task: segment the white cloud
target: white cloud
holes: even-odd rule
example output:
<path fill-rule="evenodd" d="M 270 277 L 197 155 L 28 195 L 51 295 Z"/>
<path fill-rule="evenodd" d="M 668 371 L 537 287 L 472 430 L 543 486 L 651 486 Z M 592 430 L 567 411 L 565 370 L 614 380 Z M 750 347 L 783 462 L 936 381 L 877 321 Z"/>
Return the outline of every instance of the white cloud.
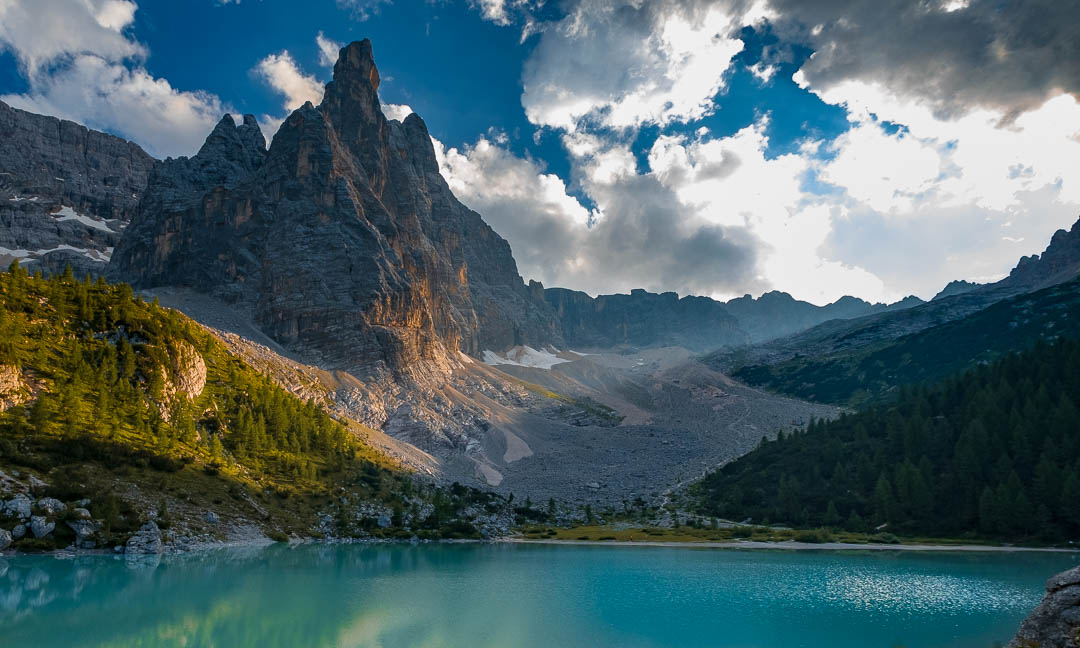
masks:
<path fill-rule="evenodd" d="M 304 74 L 299 68 L 295 61 L 287 50 L 283 50 L 279 53 L 268 55 L 258 63 L 254 71 L 275 90 L 284 96 L 284 108 L 287 112 L 291 112 L 309 101 L 316 105 L 321 102 L 324 89 L 323 85 L 314 76 Z"/>
<path fill-rule="evenodd" d="M 316 41 L 319 51 L 319 64 L 326 67 L 333 67 L 337 60 L 342 45 L 338 42 L 330 39 L 324 35 L 322 31 L 319 31 L 316 36 Z"/>
<path fill-rule="evenodd" d="M 724 85 L 724 76 L 732 58 L 743 48 L 736 32 L 749 17 L 717 5 L 695 7 L 673 2 L 613 3 L 600 0 L 582 0 L 558 23 L 547 26 L 524 69 L 523 105 L 529 120 L 538 125 L 574 131 L 583 119 L 613 128 L 631 128 L 646 123 L 664 124 L 700 118 L 714 110 L 713 98 Z"/>
<path fill-rule="evenodd" d="M 138 141 L 149 153 L 160 156 L 194 153 L 227 106 L 210 93 L 175 89 L 167 80 L 151 76 L 141 63 L 148 53 L 145 47 L 127 34 L 137 10 L 136 4 L 127 0 L 36 0 L 32 2 L 0 0 L 0 46 L 13 52 L 30 87 L 26 93 L 1 97 L 3 101 L 25 110 L 59 116 Z"/>
<path fill-rule="evenodd" d="M 141 67 L 130 69 L 92 55 L 79 55 L 71 63 L 52 75 L 34 82 L 31 92 L 21 95 L 7 95 L 0 98 L 11 105 L 28 111 L 53 115 L 79 122 L 93 128 L 119 133 L 136 141 L 155 156 L 194 154 L 217 121 L 228 109 L 216 97 L 207 93 L 178 91 L 166 80 L 152 77 Z"/>
<path fill-rule="evenodd" d="M 410 106 L 402 104 L 381 103 L 381 108 L 384 115 L 387 119 L 402 121 L 410 114 L 414 112 Z"/>
<path fill-rule="evenodd" d="M 121 33 L 132 22 L 136 6 L 133 2 L 117 0 L 37 0 L 30 2 L 15 0 L 0 0 L 0 43 L 15 54 L 26 75 L 32 80 L 38 75 L 42 67 L 63 56 L 81 53 L 93 53 L 115 62 L 130 57 L 141 58 L 147 54 L 145 47 Z"/>

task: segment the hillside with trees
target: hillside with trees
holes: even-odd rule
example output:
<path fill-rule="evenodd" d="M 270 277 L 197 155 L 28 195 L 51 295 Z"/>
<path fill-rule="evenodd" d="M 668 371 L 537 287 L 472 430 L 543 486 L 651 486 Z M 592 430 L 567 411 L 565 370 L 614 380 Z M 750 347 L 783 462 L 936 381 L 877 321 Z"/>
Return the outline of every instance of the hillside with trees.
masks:
<path fill-rule="evenodd" d="M 391 534 L 475 535 L 477 530 L 458 516 L 468 504 L 493 504 L 493 498 L 466 488 L 448 492 L 420 483 L 385 456 L 357 440 L 345 422 L 336 420 L 315 402 L 298 399 L 236 357 L 210 332 L 180 313 L 140 299 L 128 285 L 76 279 L 70 271 L 50 279 L 30 275 L 16 263 L 0 276 L 0 468 L 6 475 L 39 476 L 38 494 L 70 501 L 85 498 L 116 523 L 109 541 L 123 540 L 151 510 L 190 508 L 197 519 L 207 510 L 231 511 L 243 521 L 254 521 L 265 528 L 310 535 L 320 522 L 318 512 L 336 517 L 329 530 L 335 534 Z M 381 510 L 391 520 L 376 525 Z"/>
<path fill-rule="evenodd" d="M 880 528 L 899 534 L 944 537 L 977 537 L 1010 540 L 1062 541 L 1080 536 L 1080 340 L 1039 342 L 1032 348 L 930 385 L 904 387 L 894 401 L 826 422 L 811 422 L 805 431 L 783 435 L 713 473 L 692 487 L 700 512 L 736 520 L 869 532 Z"/>

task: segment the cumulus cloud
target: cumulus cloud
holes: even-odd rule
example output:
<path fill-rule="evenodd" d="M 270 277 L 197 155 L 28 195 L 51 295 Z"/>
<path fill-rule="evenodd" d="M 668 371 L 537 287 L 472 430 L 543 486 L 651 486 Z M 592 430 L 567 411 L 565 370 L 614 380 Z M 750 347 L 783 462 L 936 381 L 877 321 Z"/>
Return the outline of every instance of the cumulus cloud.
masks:
<path fill-rule="evenodd" d="M 25 110 L 59 116 L 136 140 L 155 156 L 190 154 L 195 152 L 220 115 L 229 109 L 214 95 L 198 91 L 184 91 L 173 87 L 167 80 L 153 77 L 142 64 L 149 51 L 128 34 L 138 6 L 127 0 L 39 0 L 32 2 L 0 0 L 0 45 L 14 54 L 30 88 L 26 93 L 0 97 L 3 101 Z"/>
<path fill-rule="evenodd" d="M 633 3 L 613 3 L 602 0 L 580 0 L 559 23 L 547 25 L 524 69 L 522 102 L 529 120 L 538 125 L 572 130 L 585 121 L 613 128 L 630 128 L 646 123 L 664 124 L 700 118 L 715 110 L 714 97 L 724 84 L 724 76 L 732 58 L 743 48 L 736 31 L 754 16 L 740 9 L 719 4 L 677 1 Z"/>
<path fill-rule="evenodd" d="M 316 105 L 321 102 L 324 87 L 314 76 L 303 73 L 287 49 L 278 53 L 269 55 L 259 61 L 253 71 L 284 98 L 283 108 L 289 113 L 309 101 Z"/>
<path fill-rule="evenodd" d="M 204 92 L 182 92 L 172 87 L 167 80 L 152 77 L 141 67 L 130 69 L 93 55 L 79 55 L 61 70 L 35 82 L 30 93 L 0 97 L 6 103 L 28 111 L 52 115 L 83 123 L 93 128 L 119 133 L 137 142 L 155 156 L 193 154 L 217 121 L 228 110 L 217 97 Z"/>
<path fill-rule="evenodd" d="M 403 104 L 381 103 L 381 108 L 384 115 L 387 119 L 402 121 L 407 117 L 414 112 L 410 106 Z"/>
<path fill-rule="evenodd" d="M 333 67 L 337 60 L 342 45 L 341 43 L 330 39 L 324 35 L 322 31 L 319 31 L 316 36 L 316 43 L 319 50 L 319 64 L 326 67 Z"/>

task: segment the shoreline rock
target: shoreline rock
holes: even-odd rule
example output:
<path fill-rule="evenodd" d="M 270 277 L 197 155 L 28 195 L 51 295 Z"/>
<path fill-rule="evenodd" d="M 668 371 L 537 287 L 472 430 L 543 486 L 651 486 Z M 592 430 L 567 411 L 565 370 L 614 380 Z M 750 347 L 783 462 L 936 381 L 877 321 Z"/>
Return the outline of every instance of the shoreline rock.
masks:
<path fill-rule="evenodd" d="M 1051 577 L 1046 584 L 1046 594 L 1041 602 L 1022 623 L 1016 635 L 1006 648 L 1080 648 L 1080 566 L 1074 568 Z"/>

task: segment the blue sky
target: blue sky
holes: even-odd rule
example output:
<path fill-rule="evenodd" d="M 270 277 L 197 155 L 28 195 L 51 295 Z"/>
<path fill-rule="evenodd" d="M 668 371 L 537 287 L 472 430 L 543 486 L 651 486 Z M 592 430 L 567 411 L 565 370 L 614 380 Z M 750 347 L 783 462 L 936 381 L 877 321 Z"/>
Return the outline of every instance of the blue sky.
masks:
<path fill-rule="evenodd" d="M 725 297 L 778 289 L 821 304 L 846 294 L 887 302 L 915 292 L 926 299 L 952 278 L 992 281 L 1008 272 L 1020 255 L 1040 252 L 1054 229 L 1071 225 L 1080 209 L 1080 183 L 1073 161 L 1080 158 L 1077 56 L 1060 56 L 1080 47 L 1067 31 L 1077 11 L 1057 4 L 934 0 L 924 4 L 812 0 L 658 0 L 644 4 L 618 0 L 329 0 L 300 4 L 281 0 L 36 0 L 0 0 L 0 98 L 18 107 L 75 120 L 135 140 L 156 156 L 192 154 L 223 112 L 254 113 L 269 136 L 291 109 L 307 99 L 317 103 L 332 71 L 319 44 L 371 38 L 382 79 L 380 94 L 390 117 L 410 108 L 425 118 L 450 188 L 510 241 L 523 276 L 594 293 L 644 288 Z"/>

